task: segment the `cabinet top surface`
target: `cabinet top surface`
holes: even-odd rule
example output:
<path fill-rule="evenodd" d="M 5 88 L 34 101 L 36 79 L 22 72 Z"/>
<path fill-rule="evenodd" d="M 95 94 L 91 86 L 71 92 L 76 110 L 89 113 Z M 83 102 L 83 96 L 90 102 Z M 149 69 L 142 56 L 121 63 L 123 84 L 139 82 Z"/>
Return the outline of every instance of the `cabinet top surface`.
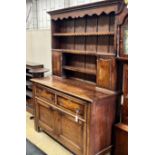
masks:
<path fill-rule="evenodd" d="M 64 79 L 59 77 L 53 76 L 49 76 L 51 77 L 47 77 L 34 79 L 30 80 L 34 82 L 48 87 L 62 92 L 79 98 L 87 101 L 92 102 L 98 99 L 104 98 L 112 94 L 109 93 L 109 95 L 106 91 L 106 93 L 100 92 L 97 90 L 96 89 L 95 85 L 89 84 L 87 84 L 83 82 L 69 79 Z"/>

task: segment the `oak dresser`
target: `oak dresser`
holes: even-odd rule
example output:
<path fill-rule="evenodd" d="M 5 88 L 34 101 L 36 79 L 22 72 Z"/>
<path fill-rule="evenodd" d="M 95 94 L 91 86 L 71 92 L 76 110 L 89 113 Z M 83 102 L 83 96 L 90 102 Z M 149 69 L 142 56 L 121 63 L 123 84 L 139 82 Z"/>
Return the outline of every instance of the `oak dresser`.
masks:
<path fill-rule="evenodd" d="M 33 85 L 33 99 L 35 106 L 35 127 L 36 131 L 44 131 L 63 145 L 76 155 L 104 155 L 111 152 L 113 144 L 112 138 L 113 132 L 113 127 L 116 122 L 117 116 L 117 110 L 120 96 L 117 84 L 117 66 L 116 59 L 117 53 L 116 48 L 117 44 L 116 15 L 120 6 L 121 1 L 112 0 L 82 5 L 48 12 L 51 19 L 51 35 L 52 68 L 53 72 L 52 76 L 43 78 L 32 79 Z"/>

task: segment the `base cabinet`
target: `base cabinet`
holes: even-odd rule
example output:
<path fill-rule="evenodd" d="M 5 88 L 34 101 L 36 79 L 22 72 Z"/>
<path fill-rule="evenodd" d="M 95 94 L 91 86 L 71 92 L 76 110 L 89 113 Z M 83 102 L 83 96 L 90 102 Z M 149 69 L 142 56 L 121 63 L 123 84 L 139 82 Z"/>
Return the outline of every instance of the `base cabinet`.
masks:
<path fill-rule="evenodd" d="M 85 127 L 86 129 L 86 123 L 82 120 L 78 120 L 78 115 L 76 116 L 73 114 L 66 111 L 66 112 L 62 109 L 57 108 L 55 105 L 51 105 L 48 102 L 38 98 L 36 100 L 35 98 L 36 116 L 36 122 L 38 130 L 39 131 L 40 127 L 43 131 L 44 130 L 51 134 L 50 135 L 58 137 L 58 141 L 62 143 L 73 152 L 75 152 L 80 155 L 83 155 L 84 151 L 85 151 L 83 146 L 87 145 L 86 144 L 86 140 L 85 135 L 86 137 L 86 132 Z"/>
<path fill-rule="evenodd" d="M 33 93 L 34 91 L 33 97 L 35 105 L 35 122 L 36 132 L 41 130 L 46 132 L 76 155 L 105 155 L 111 152 L 112 144 L 112 129 L 115 122 L 115 108 L 116 96 L 112 95 L 109 97 L 101 99 L 101 98 L 91 103 L 91 102 L 83 100 L 55 90 L 38 84 L 33 83 Z M 107 114 L 109 116 L 107 119 Z"/>

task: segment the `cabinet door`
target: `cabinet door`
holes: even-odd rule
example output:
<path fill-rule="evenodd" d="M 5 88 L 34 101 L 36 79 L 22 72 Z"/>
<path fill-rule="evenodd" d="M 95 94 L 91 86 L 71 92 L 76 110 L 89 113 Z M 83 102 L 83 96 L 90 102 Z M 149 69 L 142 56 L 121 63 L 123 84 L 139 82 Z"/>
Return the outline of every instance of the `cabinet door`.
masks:
<path fill-rule="evenodd" d="M 55 125 L 60 128 L 56 130 L 59 131 L 59 137 L 61 142 L 73 152 L 77 154 L 78 155 L 83 155 L 84 153 L 84 147 L 82 146 L 86 145 L 85 142 L 85 131 L 86 131 L 85 127 L 85 123 L 80 120 L 77 122 L 76 122 L 74 117 L 69 115 L 70 114 L 61 113 L 63 112 L 58 112 L 58 114 L 59 122 L 56 123 L 60 125 Z"/>
<path fill-rule="evenodd" d="M 101 59 L 97 60 L 97 86 L 100 87 L 112 90 L 115 90 L 116 88 L 116 64 L 115 59 L 110 58 L 108 59 L 99 58 Z"/>
<path fill-rule="evenodd" d="M 62 71 L 61 67 L 61 63 L 62 59 L 61 61 L 62 57 L 62 56 L 60 52 L 55 52 L 57 51 L 53 52 L 52 58 L 53 56 L 52 61 L 53 59 L 52 63 L 53 67 L 52 65 L 53 70 L 53 74 L 57 76 L 61 76 L 61 69 Z"/>
<path fill-rule="evenodd" d="M 37 111 L 36 115 L 39 126 L 45 129 L 50 132 L 53 132 L 54 130 L 54 110 L 52 110 L 52 108 L 48 105 L 38 100 L 36 100 L 36 113 Z"/>

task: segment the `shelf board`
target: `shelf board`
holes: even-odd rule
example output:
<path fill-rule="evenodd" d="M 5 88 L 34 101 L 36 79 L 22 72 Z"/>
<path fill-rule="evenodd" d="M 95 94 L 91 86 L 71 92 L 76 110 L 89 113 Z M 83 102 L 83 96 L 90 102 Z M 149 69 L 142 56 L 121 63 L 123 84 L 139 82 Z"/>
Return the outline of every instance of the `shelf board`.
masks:
<path fill-rule="evenodd" d="M 91 51 L 87 51 L 77 50 L 63 49 L 51 49 L 54 51 L 59 51 L 63 53 L 77 54 L 84 55 L 92 55 L 96 56 L 97 54 L 95 52 Z"/>
<path fill-rule="evenodd" d="M 117 60 L 122 61 L 128 61 L 128 57 L 117 57 Z"/>
<path fill-rule="evenodd" d="M 36 68 L 34 69 L 30 69 L 29 72 L 35 74 L 40 73 L 44 73 L 49 71 L 49 69 L 45 68 Z"/>
<path fill-rule="evenodd" d="M 26 90 L 26 96 L 30 97 L 31 99 L 32 97 L 32 91 L 28 90 Z"/>
<path fill-rule="evenodd" d="M 128 132 L 128 125 L 121 123 L 117 123 L 119 124 L 114 125 L 121 130 Z"/>
<path fill-rule="evenodd" d="M 33 75 L 29 73 L 26 73 L 26 76 L 31 77 L 33 77 Z"/>
<path fill-rule="evenodd" d="M 105 36 L 114 35 L 114 32 L 89 32 L 91 33 L 86 32 L 84 33 L 53 33 L 53 36 L 60 37 L 64 37 L 67 36 L 65 37 L 70 36 Z"/>
<path fill-rule="evenodd" d="M 116 54 L 115 53 L 111 53 L 101 52 L 97 52 L 97 55 L 100 56 L 116 56 Z"/>
<path fill-rule="evenodd" d="M 43 66 L 43 64 L 40 64 L 32 62 L 27 61 L 26 64 L 26 69 L 38 68 L 42 68 Z"/>
<path fill-rule="evenodd" d="M 96 75 L 96 70 L 88 69 L 79 67 L 67 66 L 63 66 L 63 70 L 64 69 L 77 72 L 88 74 L 92 75 Z"/>
<path fill-rule="evenodd" d="M 63 49 L 52 49 L 52 51 L 56 51 L 64 53 L 74 54 L 85 55 L 100 56 L 116 56 L 116 54 L 114 53 L 98 52 L 94 51 L 95 52 L 91 51 L 87 51 L 77 50 Z"/>
<path fill-rule="evenodd" d="M 26 104 L 26 111 L 32 114 L 33 114 L 33 106 L 29 105 L 30 104 Z"/>
<path fill-rule="evenodd" d="M 26 86 L 31 86 L 32 84 L 32 82 L 27 80 L 26 82 Z"/>

